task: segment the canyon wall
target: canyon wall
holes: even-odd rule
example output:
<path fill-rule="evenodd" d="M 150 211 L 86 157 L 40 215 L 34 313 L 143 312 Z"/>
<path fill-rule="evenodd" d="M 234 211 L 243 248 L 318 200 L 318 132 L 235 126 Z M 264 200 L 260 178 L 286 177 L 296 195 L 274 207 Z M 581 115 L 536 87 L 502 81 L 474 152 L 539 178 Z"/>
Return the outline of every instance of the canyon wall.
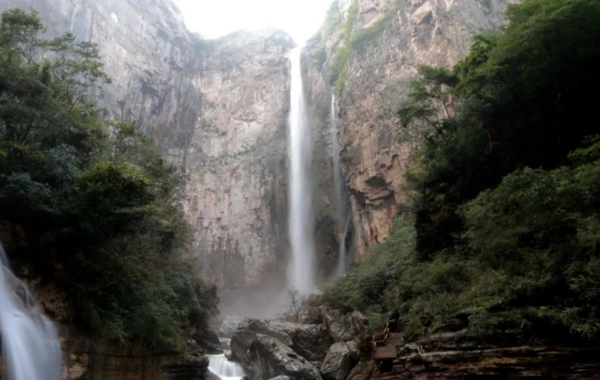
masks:
<path fill-rule="evenodd" d="M 47 27 L 49 36 L 70 31 L 80 40 L 90 40 L 98 45 L 106 71 L 113 80 L 112 84 L 105 87 L 106 96 L 99 101 L 109 117 L 118 117 L 131 122 L 154 138 L 162 154 L 181 169 L 184 179 L 180 200 L 193 230 L 192 256 L 199 258 L 204 278 L 226 288 L 244 287 L 262 282 L 267 272 L 275 270 L 285 257 L 286 206 L 285 175 L 286 121 L 289 99 L 289 64 L 287 56 L 294 43 L 285 33 L 274 30 L 233 34 L 214 41 L 204 41 L 186 31 L 181 14 L 169 0 L 0 0 L 0 10 L 16 7 L 37 10 Z"/>
<path fill-rule="evenodd" d="M 381 242 L 387 237 L 393 220 L 398 212 L 398 205 L 406 199 L 403 194 L 404 174 L 409 169 L 416 146 L 412 141 L 401 142 L 402 130 L 396 115 L 420 64 L 450 67 L 468 52 L 471 37 L 479 32 L 499 29 L 503 23 L 506 6 L 515 0 L 340 0 L 332 6 L 322 31 L 308 42 L 305 53 L 309 91 L 314 113 L 324 115 L 334 86 L 337 93 L 338 132 L 344 173 L 351 198 L 355 231 L 355 243 L 359 254 L 365 254 L 368 247 Z"/>

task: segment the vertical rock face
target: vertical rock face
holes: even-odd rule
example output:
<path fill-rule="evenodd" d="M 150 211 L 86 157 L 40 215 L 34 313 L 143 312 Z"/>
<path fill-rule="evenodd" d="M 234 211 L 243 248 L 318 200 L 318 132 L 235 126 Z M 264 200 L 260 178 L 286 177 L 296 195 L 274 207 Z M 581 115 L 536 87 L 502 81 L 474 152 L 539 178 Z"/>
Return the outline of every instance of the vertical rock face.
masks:
<path fill-rule="evenodd" d="M 182 203 L 193 230 L 193 255 L 199 258 L 205 279 L 214 281 L 223 288 L 260 284 L 266 272 L 276 267 L 285 227 L 285 174 L 286 120 L 289 98 L 288 60 L 287 54 L 293 45 L 291 38 L 284 33 L 272 30 L 258 32 L 233 34 L 216 41 L 202 41 L 186 32 L 181 14 L 169 0 L 0 0 L 0 10 L 16 7 L 37 10 L 51 34 L 71 32 L 80 40 L 89 40 L 98 44 L 106 70 L 114 84 L 105 87 L 106 96 L 99 102 L 109 116 L 115 116 L 136 124 L 138 128 L 153 136 L 161 152 L 181 169 L 185 179 L 181 194 Z"/>
<path fill-rule="evenodd" d="M 364 255 L 368 247 L 384 240 L 398 211 L 398 204 L 404 200 L 403 190 L 404 174 L 410 166 L 415 147 L 414 143 L 400 141 L 402 132 L 396 114 L 419 65 L 451 66 L 468 52 L 471 37 L 479 31 L 497 29 L 503 24 L 506 5 L 517 0 L 338 0 L 339 18 L 332 10 L 322 35 L 310 40 L 305 52 L 306 60 L 310 66 L 307 74 L 311 87 L 309 91 L 313 99 L 320 99 L 332 90 L 330 85 L 337 86 L 338 134 L 340 142 L 343 168 L 351 198 L 358 251 Z M 345 54 L 349 59 L 339 59 Z"/>
<path fill-rule="evenodd" d="M 258 33 L 237 33 L 218 41 L 204 53 L 204 58 L 196 63 L 194 85 L 202 95 L 199 117 L 188 131 L 189 140 L 184 150 L 176 146 L 169 147 L 168 157 L 178 162 L 177 155 L 184 154 L 181 163 L 185 170 L 184 209 L 194 227 L 194 250 L 204 257 L 205 276 L 217 275 L 221 286 L 234 287 L 259 284 L 262 280 L 264 273 L 276 269 L 277 253 L 283 252 L 280 226 L 285 225 L 284 213 L 286 201 L 285 193 L 286 122 L 289 88 L 287 51 L 294 45 L 288 36 L 277 32 L 269 31 Z"/>

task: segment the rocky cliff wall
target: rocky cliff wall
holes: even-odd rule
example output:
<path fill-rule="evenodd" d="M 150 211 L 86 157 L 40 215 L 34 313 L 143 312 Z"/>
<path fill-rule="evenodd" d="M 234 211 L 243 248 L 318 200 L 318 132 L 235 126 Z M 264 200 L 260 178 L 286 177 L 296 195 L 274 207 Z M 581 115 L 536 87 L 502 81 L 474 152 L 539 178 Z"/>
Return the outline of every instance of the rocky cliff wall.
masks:
<path fill-rule="evenodd" d="M 237 33 L 215 41 L 202 41 L 186 31 L 181 14 L 169 0 L 0 0 L 0 10 L 16 7 L 38 11 L 51 34 L 71 32 L 80 40 L 89 40 L 98 44 L 107 73 L 114 79 L 100 103 L 106 110 L 107 116 L 115 116 L 136 124 L 138 128 L 153 136 L 161 152 L 181 169 L 185 180 L 181 193 L 182 203 L 193 230 L 193 255 L 199 258 L 204 277 L 223 287 L 236 287 L 260 283 L 268 271 L 276 268 L 284 251 L 286 201 L 285 174 L 286 117 L 288 108 L 289 89 L 287 53 L 294 43 L 286 34 L 274 30 L 251 33 Z"/>
<path fill-rule="evenodd" d="M 82 338 L 77 334 L 70 334 L 67 329 L 61 329 L 60 336 L 63 363 L 61 379 L 68 380 L 163 380 L 170 379 L 193 380 L 214 380 L 219 379 L 208 370 L 209 360 L 198 346 L 190 340 L 184 354 L 162 353 L 152 352 L 144 348 L 133 346 L 122 346 L 115 344 L 107 344 Z M 0 380 L 3 380 L 3 369 L 2 358 L 0 355 Z"/>
<path fill-rule="evenodd" d="M 337 93 L 338 137 L 342 151 L 343 170 L 351 197 L 355 230 L 355 242 L 359 253 L 364 254 L 368 247 L 384 240 L 398 211 L 398 204 L 403 201 L 403 176 L 409 167 L 416 147 L 412 142 L 398 142 L 401 130 L 396 113 L 412 79 L 416 74 L 418 65 L 451 66 L 468 52 L 471 37 L 480 31 L 497 29 L 503 24 L 506 5 L 517 0 L 339 0 L 332 8 L 321 33 L 309 41 L 305 50 L 305 60 L 309 65 L 307 74 L 312 103 L 322 108 L 322 99 L 329 98 L 333 87 Z"/>

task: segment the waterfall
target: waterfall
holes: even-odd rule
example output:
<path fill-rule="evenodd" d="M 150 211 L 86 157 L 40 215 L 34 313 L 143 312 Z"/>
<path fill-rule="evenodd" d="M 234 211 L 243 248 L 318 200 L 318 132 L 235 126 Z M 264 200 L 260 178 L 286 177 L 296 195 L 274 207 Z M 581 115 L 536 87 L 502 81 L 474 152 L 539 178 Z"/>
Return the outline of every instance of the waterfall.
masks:
<path fill-rule="evenodd" d="M 240 378 L 246 376 L 242 368 L 239 364 L 232 362 L 227 359 L 224 354 L 219 355 L 207 355 L 209 362 L 209 369 L 212 373 L 217 375 L 223 380 L 239 380 Z"/>
<path fill-rule="evenodd" d="M 335 103 L 335 94 L 332 93 L 330 111 L 330 129 L 332 144 L 332 154 L 334 181 L 338 205 L 338 225 L 340 229 L 338 233 L 339 250 L 338 251 L 338 262 L 334 276 L 338 277 L 346 272 L 347 264 L 346 239 L 351 221 L 347 204 L 348 200 L 346 194 L 345 182 L 342 174 L 341 167 L 340 150 L 337 132 L 337 121 Z"/>
<path fill-rule="evenodd" d="M 61 352 L 56 330 L 52 322 L 39 311 L 36 303 L 28 287 L 10 271 L 7 258 L 0 243 L 0 339 L 2 346 L 2 357 L 5 371 L 4 378 L 8 380 L 59 380 L 61 376 Z"/>
<path fill-rule="evenodd" d="M 289 234 L 292 254 L 288 276 L 288 287 L 302 294 L 309 294 L 315 291 L 315 265 L 314 226 L 312 208 L 312 185 L 310 175 L 311 145 L 310 131 L 308 127 L 302 79 L 301 60 L 301 48 L 295 48 L 290 54 L 291 68 L 290 108 L 288 149 L 289 155 L 289 184 L 288 189 L 289 211 Z"/>

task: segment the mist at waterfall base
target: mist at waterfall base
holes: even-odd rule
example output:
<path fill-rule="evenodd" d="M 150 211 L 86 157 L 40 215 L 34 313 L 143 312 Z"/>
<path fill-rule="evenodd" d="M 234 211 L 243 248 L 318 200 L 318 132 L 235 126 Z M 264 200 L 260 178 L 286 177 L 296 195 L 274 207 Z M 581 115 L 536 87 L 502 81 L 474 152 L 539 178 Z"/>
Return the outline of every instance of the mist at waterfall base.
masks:
<path fill-rule="evenodd" d="M 290 52 L 291 73 L 289 132 L 289 183 L 288 190 L 289 212 L 289 234 L 291 249 L 291 257 L 288 275 L 288 289 L 307 295 L 316 291 L 314 229 L 314 218 L 312 210 L 312 185 L 310 173 L 311 151 L 311 139 L 306 112 L 301 65 L 301 48 L 295 48 Z"/>
<path fill-rule="evenodd" d="M 336 103 L 335 94 L 332 93 L 331 99 L 330 116 L 330 129 L 332 145 L 332 154 L 334 182 L 338 204 L 338 225 L 341 229 L 338 232 L 338 240 L 339 248 L 337 265 L 333 277 L 337 278 L 341 276 L 346 272 L 347 264 L 346 239 L 348 234 L 351 220 L 349 211 L 347 205 L 348 200 L 346 194 L 345 182 L 341 170 L 341 164 L 340 149 L 337 132 L 337 126 Z"/>
<path fill-rule="evenodd" d="M 3 248 L 0 243 L 0 339 L 2 346 L 2 354 L 4 369 L 4 380 L 59 380 L 61 376 L 61 351 L 56 330 L 52 322 L 39 311 L 35 300 L 26 285 L 11 272 L 7 258 Z"/>

